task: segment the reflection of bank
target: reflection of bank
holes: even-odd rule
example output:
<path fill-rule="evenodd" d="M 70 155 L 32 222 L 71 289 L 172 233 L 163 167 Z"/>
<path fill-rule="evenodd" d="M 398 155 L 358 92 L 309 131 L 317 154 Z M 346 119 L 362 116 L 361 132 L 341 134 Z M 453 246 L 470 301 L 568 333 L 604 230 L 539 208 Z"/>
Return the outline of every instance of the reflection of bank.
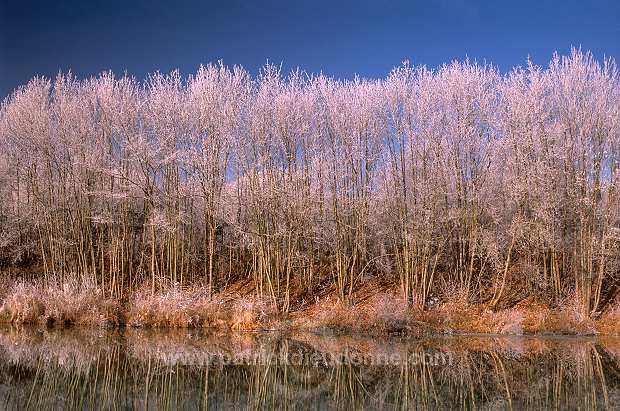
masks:
<path fill-rule="evenodd" d="M 262 349 L 254 351 L 250 350 L 245 350 L 239 353 L 207 353 L 207 359 L 196 358 L 195 364 L 216 366 L 245 365 L 284 366 L 282 365 L 294 366 L 331 367 L 345 365 L 349 365 L 357 367 L 364 366 L 398 366 L 407 362 L 412 365 L 424 364 L 430 366 L 448 366 L 452 364 L 452 353 L 436 351 L 400 352 L 394 352 L 364 353 L 346 348 L 343 352 L 321 352 L 309 350 L 284 351 L 272 352 Z M 170 358 L 160 356 L 165 362 L 169 362 Z"/>
<path fill-rule="evenodd" d="M 452 356 L 450 353 L 440 352 L 434 352 L 432 353 L 426 352 L 422 353 L 412 353 L 408 358 L 408 362 L 413 365 L 422 364 L 433 366 L 437 366 L 441 365 L 444 366 L 452 364 Z"/>
<path fill-rule="evenodd" d="M 25 329 L 0 331 L 0 373 L 3 383 L 0 399 L 7 409 L 38 408 L 42 409 L 103 408 L 177 409 L 214 408 L 388 408 L 397 409 L 510 408 L 518 409 L 617 408 L 619 399 L 620 339 L 570 338 L 523 338 L 453 337 L 424 340 L 369 339 L 358 336 L 339 336 L 255 334 L 208 335 L 201 331 L 110 331 L 88 330 L 42 331 Z"/>

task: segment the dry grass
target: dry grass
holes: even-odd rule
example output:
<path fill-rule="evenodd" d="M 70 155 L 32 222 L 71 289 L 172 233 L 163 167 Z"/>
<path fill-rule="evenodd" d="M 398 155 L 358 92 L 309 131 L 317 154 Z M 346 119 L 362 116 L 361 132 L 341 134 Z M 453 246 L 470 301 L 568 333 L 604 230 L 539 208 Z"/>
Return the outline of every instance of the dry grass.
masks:
<path fill-rule="evenodd" d="M 381 289 L 374 283 L 357 290 L 349 301 L 341 301 L 334 292 L 286 316 L 277 315 L 270 303 L 253 297 L 251 293 L 225 292 L 215 295 L 211 301 L 200 289 L 186 290 L 172 290 L 161 294 L 139 293 L 128 310 L 129 325 L 160 327 L 204 327 L 239 330 L 276 329 L 310 329 L 339 332 L 353 332 L 377 335 L 396 333 L 414 335 L 481 333 L 510 335 L 549 334 L 587 335 L 596 334 L 620 334 L 620 304 L 609 310 L 597 321 L 583 316 L 576 305 L 569 301 L 556 308 L 535 302 L 523 301 L 513 307 L 497 311 L 492 310 L 483 304 L 469 304 L 464 295 L 458 294 L 448 302 L 436 304 L 424 311 L 408 306 L 396 288 Z"/>
<path fill-rule="evenodd" d="M 230 327 L 235 330 L 252 330 L 258 328 L 274 328 L 273 318 L 276 313 L 272 305 L 265 300 L 249 296 L 246 296 L 233 301 L 230 320 Z"/>
<path fill-rule="evenodd" d="M 61 284 L 46 286 L 39 284 L 18 282 L 11 287 L 0 308 L 0 316 L 4 321 L 16 324 L 79 325 L 93 325 L 104 326 L 117 325 L 121 323 L 121 313 L 119 305 L 114 299 L 103 296 L 100 290 L 88 283 L 83 283 L 76 280 L 69 280 Z"/>
<path fill-rule="evenodd" d="M 597 328 L 602 334 L 611 335 L 620 335 L 620 296 L 606 311 L 596 323 Z"/>
<path fill-rule="evenodd" d="M 426 324 L 420 321 L 416 310 L 411 308 L 396 290 L 377 291 L 376 293 L 356 303 L 342 301 L 333 295 L 329 296 L 300 312 L 296 313 L 293 323 L 294 327 L 299 328 L 328 329 L 339 331 L 352 331 L 376 334 L 426 331 Z"/>
<path fill-rule="evenodd" d="M 159 327 L 200 327 L 217 322 L 221 307 L 221 301 L 216 299 L 210 300 L 201 292 L 176 288 L 163 292 L 152 293 L 146 289 L 136 293 L 128 308 L 127 315 L 128 325 L 132 326 Z"/>
<path fill-rule="evenodd" d="M 482 304 L 468 304 L 466 298 L 457 293 L 447 302 L 434 304 L 426 310 L 420 310 L 407 305 L 397 288 L 382 288 L 375 284 L 370 284 L 357 290 L 348 302 L 341 301 L 334 292 L 288 315 L 278 313 L 269 301 L 254 297 L 252 284 L 235 284 L 210 298 L 204 287 L 174 288 L 154 293 L 145 289 L 130 296 L 128 304 L 123 306 L 113 299 L 103 296 L 99 289 L 91 284 L 72 280 L 53 286 L 44 286 L 39 283 L 17 282 L 4 288 L 4 299 L 0 309 L 0 321 L 18 324 L 114 326 L 124 324 L 134 327 L 171 328 L 207 328 L 228 330 L 303 329 L 331 330 L 337 332 L 355 332 L 376 335 L 395 333 L 414 335 L 481 333 L 512 335 L 545 334 L 563 334 L 586 335 L 595 334 L 620 335 L 620 302 L 616 302 L 598 319 L 594 320 L 581 314 L 577 306 L 568 301 L 557 308 L 524 300 L 511 308 L 495 311 Z"/>
<path fill-rule="evenodd" d="M 274 319 L 275 313 L 270 304 L 263 300 L 249 295 L 235 295 L 228 292 L 217 294 L 210 298 L 204 289 L 198 288 L 185 289 L 179 288 L 174 288 L 166 291 L 153 293 L 145 290 L 136 293 L 129 306 L 127 312 L 128 325 L 143 327 L 170 327 L 174 328 L 195 327 L 228 328 L 238 330 L 250 330 L 268 328 Z"/>
<path fill-rule="evenodd" d="M 435 323 L 446 333 L 485 333 L 515 335 L 552 333 L 557 334 L 572 334 L 587 335 L 597 333 L 595 321 L 580 315 L 578 310 L 572 305 L 566 305 L 556 308 L 537 303 L 524 301 L 512 307 L 498 311 L 494 311 L 482 304 L 472 304 L 453 302 L 442 304 L 427 314 L 433 319 L 429 320 Z"/>

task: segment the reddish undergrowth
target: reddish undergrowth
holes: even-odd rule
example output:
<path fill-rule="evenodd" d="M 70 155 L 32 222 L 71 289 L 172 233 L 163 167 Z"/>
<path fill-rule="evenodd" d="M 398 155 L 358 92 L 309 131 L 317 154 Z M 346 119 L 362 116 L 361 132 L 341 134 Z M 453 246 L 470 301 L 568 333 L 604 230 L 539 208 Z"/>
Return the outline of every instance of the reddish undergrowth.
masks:
<path fill-rule="evenodd" d="M 298 329 L 330 330 L 336 332 L 355 332 L 378 335 L 394 333 L 415 335 L 475 333 L 522 335 L 547 333 L 585 335 L 591 334 L 620 335 L 620 303 L 616 302 L 596 319 L 581 315 L 576 306 L 566 303 L 555 307 L 525 300 L 509 308 L 494 311 L 484 304 L 469 304 L 466 298 L 455 298 L 447 302 L 437 302 L 425 311 L 408 304 L 402 298 L 398 288 L 380 287 L 375 284 L 360 289 L 344 301 L 334 293 L 326 293 L 324 297 L 307 304 L 298 306 L 290 313 L 279 312 L 268 300 L 255 297 L 251 283 L 237 283 L 209 297 L 205 288 L 176 288 L 152 292 L 148 287 L 132 294 L 122 306 L 112 298 L 104 296 L 96 287 L 74 280 L 50 286 L 20 282 L 7 287 L 0 310 L 0 321 L 18 324 L 40 324 L 50 326 L 84 325 L 107 326 L 127 325 L 131 327 L 204 328 L 237 330 Z"/>

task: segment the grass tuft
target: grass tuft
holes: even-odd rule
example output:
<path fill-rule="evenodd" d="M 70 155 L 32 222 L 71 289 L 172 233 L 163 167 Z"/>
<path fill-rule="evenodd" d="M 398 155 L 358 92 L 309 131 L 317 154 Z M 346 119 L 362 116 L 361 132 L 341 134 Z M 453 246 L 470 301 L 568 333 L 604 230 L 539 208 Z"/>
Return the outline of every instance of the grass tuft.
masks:
<path fill-rule="evenodd" d="M 46 286 L 40 283 L 31 283 L 17 282 L 9 290 L 0 309 L 0 316 L 7 322 L 15 324 L 75 325 L 88 325 L 109 326 L 118 325 L 122 322 L 120 306 L 114 299 L 105 297 L 98 288 L 89 283 L 72 279 L 64 282 Z"/>

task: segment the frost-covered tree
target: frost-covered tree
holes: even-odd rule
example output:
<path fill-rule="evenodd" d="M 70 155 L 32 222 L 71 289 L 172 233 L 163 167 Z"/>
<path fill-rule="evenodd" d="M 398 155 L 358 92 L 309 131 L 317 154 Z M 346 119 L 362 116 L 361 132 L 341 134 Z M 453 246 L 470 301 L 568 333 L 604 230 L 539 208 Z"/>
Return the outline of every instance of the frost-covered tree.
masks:
<path fill-rule="evenodd" d="M 107 73 L 84 81 L 63 73 L 53 80 L 35 78 L 8 97 L 0 108 L 0 265 L 6 269 L 18 266 L 51 282 L 71 273 L 97 284 L 105 294 L 120 297 L 143 284 L 155 289 L 201 283 L 211 292 L 239 280 L 249 281 L 259 295 L 270 299 L 283 312 L 327 288 L 338 292 L 341 299 L 349 299 L 357 287 L 369 281 L 400 286 L 405 299 L 423 309 L 431 297 L 464 298 L 494 307 L 529 298 L 561 304 L 571 298 L 585 316 L 595 314 L 616 296 L 620 263 L 620 222 L 618 192 L 620 137 L 620 86 L 614 61 L 597 62 L 591 54 L 575 50 L 568 56 L 554 56 L 547 69 L 530 64 L 502 75 L 496 68 L 467 61 L 450 63 L 434 70 L 402 64 L 385 79 L 340 81 L 323 75 L 312 76 L 298 70 L 285 75 L 276 66 L 266 65 L 255 78 L 239 67 L 210 64 L 185 79 L 177 72 L 151 75 L 143 82 Z"/>

